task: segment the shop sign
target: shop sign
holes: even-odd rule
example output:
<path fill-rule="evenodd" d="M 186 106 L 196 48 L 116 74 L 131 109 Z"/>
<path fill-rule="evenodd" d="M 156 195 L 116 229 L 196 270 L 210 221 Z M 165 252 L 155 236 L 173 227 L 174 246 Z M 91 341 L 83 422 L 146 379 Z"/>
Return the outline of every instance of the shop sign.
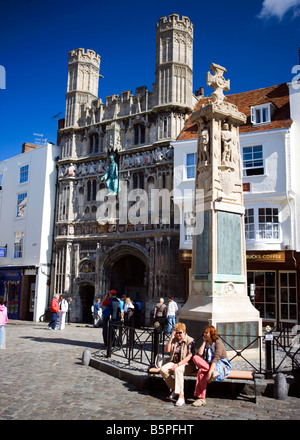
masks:
<path fill-rule="evenodd" d="M 6 248 L 4 247 L 0 247 L 0 258 L 5 258 L 6 256 Z"/>
<path fill-rule="evenodd" d="M 277 262 L 284 263 L 285 261 L 285 252 L 267 252 L 269 253 L 249 254 L 247 253 L 246 257 L 249 262 L 251 261 L 256 262 Z"/>

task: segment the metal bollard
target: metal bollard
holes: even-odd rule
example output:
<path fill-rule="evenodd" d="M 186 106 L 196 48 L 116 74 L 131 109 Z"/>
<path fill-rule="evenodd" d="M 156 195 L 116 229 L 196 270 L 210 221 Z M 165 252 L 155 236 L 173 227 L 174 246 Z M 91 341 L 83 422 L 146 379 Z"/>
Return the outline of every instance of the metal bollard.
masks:
<path fill-rule="evenodd" d="M 265 375 L 266 379 L 268 379 L 272 378 L 273 373 L 272 368 L 272 348 L 273 340 L 274 338 L 272 333 L 271 332 L 271 327 L 267 325 L 266 330 L 267 332 L 265 336 Z"/>

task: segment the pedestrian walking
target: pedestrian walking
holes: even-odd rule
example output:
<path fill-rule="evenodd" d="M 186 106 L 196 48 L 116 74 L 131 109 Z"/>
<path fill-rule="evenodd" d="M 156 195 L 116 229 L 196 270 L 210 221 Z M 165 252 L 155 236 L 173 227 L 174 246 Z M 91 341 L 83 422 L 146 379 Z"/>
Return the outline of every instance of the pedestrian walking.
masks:
<path fill-rule="evenodd" d="M 59 301 L 58 303 L 59 295 L 57 294 L 55 294 L 51 303 L 51 309 L 50 307 L 51 316 L 51 320 L 48 326 L 50 330 L 56 330 L 57 321 L 58 317 L 59 307 Z"/>
<path fill-rule="evenodd" d="M 4 298 L 2 297 L 0 297 L 0 349 L 4 349 L 6 348 L 5 333 L 5 324 L 8 322 L 7 309 L 4 303 Z"/>
<path fill-rule="evenodd" d="M 168 299 L 169 301 L 167 311 L 167 335 L 169 336 L 172 334 L 171 333 L 175 327 L 176 321 L 176 312 L 178 311 L 178 307 L 176 302 L 174 301 L 172 296 L 169 296 Z"/>

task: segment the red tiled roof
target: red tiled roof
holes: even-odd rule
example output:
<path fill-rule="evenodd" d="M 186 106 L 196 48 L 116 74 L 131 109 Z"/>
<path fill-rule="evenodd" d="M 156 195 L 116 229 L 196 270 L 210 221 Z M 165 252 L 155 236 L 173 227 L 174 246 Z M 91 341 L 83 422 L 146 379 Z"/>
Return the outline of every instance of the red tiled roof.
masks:
<path fill-rule="evenodd" d="M 241 93 L 229 95 L 226 95 L 227 101 L 236 105 L 240 111 L 246 115 L 247 119 L 246 123 L 240 126 L 239 131 L 243 133 L 272 130 L 289 127 L 292 123 L 290 117 L 289 94 L 287 83 L 282 84 L 269 87 Z M 253 125 L 251 122 L 250 107 L 270 102 L 275 105 L 275 110 L 271 118 L 271 122 L 266 124 L 258 125 Z M 176 140 L 186 140 L 198 138 L 198 133 L 197 124 L 191 122 L 191 116 L 189 116 L 184 128 Z M 200 106 L 212 100 L 212 98 L 202 98 L 196 105 L 194 111 L 198 110 Z"/>

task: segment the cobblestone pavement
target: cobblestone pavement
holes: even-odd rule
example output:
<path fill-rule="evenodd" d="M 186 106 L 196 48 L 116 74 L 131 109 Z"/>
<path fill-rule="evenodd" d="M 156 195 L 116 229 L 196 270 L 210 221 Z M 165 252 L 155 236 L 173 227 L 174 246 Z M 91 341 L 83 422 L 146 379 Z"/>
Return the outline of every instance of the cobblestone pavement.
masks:
<path fill-rule="evenodd" d="M 242 398 L 233 398 L 229 396 L 207 397 L 207 407 L 197 408 L 190 406 L 191 400 L 183 407 L 177 408 L 162 395 L 151 395 L 145 390 L 138 389 L 132 384 L 122 381 L 91 367 L 83 366 L 81 360 L 83 351 L 86 347 L 95 352 L 99 349 L 99 344 L 102 340 L 102 330 L 81 324 L 72 324 L 61 331 L 49 331 L 46 323 L 37 323 L 11 320 L 6 326 L 6 350 L 0 350 L 1 387 L 0 420 L 121 420 L 125 421 L 146 420 L 161 423 L 171 421 L 196 423 L 200 420 L 300 420 L 300 398 L 290 396 L 284 401 L 269 397 L 259 396 L 257 405 Z"/>

